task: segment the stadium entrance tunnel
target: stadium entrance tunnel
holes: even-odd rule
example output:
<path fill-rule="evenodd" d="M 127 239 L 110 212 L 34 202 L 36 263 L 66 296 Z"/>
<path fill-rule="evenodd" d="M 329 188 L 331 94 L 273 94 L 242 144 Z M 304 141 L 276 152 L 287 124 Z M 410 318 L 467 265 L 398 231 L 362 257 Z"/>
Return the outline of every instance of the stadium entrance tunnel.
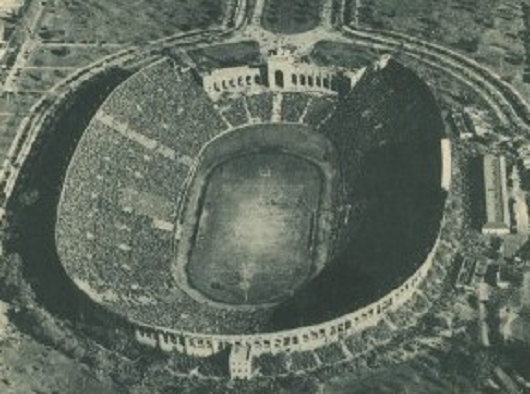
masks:
<path fill-rule="evenodd" d="M 241 128 L 214 139 L 202 152 L 199 165 L 189 186 L 182 219 L 177 227 L 182 237 L 177 244 L 176 281 L 194 298 L 224 307 L 254 308 L 260 306 L 270 306 L 291 296 L 320 272 L 327 262 L 332 219 L 333 194 L 337 183 L 336 155 L 330 142 L 307 126 L 294 124 L 260 124 Z"/>

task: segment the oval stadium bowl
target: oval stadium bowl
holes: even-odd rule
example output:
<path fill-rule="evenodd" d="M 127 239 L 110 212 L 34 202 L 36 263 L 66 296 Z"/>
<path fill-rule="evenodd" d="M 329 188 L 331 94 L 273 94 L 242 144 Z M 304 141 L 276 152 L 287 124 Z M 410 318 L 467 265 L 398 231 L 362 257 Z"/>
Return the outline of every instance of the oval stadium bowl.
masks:
<path fill-rule="evenodd" d="M 306 63 L 293 69 L 292 63 L 272 60 L 262 67 L 239 67 L 201 72 L 190 68 L 182 69 L 166 58 L 137 71 L 117 87 L 96 111 L 75 149 L 67 168 L 57 210 L 55 237 L 58 256 L 70 280 L 93 301 L 138 327 L 137 338 L 143 343 L 199 355 L 209 355 L 235 343 L 251 344 L 259 349 L 297 347 L 304 341 L 317 348 L 325 336 L 347 335 L 360 327 L 376 324 L 383 312 L 403 305 L 429 273 L 443 218 L 449 168 L 443 167 L 444 126 L 438 106 L 428 87 L 409 69 L 392 59 L 384 59 L 357 70 L 331 70 Z"/>

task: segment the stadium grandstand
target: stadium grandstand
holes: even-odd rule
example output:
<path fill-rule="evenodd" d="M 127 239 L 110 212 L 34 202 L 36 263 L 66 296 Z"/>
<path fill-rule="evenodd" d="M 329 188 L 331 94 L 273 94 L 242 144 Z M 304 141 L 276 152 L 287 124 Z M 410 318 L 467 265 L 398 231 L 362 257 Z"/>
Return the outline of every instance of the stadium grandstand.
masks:
<path fill-rule="evenodd" d="M 371 335 L 374 346 L 388 341 L 394 326 L 407 326 L 429 308 L 428 299 L 415 293 L 439 263 L 436 252 L 448 189 L 447 174 L 450 161 L 442 161 L 444 126 L 437 104 L 427 86 L 410 70 L 391 58 L 354 70 L 324 68 L 288 59 L 284 51 L 259 68 L 239 67 L 206 74 L 190 68 L 182 68 L 169 59 L 161 59 L 130 76 L 109 95 L 85 129 L 66 171 L 57 212 L 55 240 L 60 261 L 76 286 L 96 302 L 130 322 L 140 343 L 183 354 L 181 370 L 193 370 L 195 357 L 212 356 L 230 347 L 234 376 L 255 373 L 274 376 L 314 369 L 353 358 L 359 351 L 354 334 Z M 408 302 L 415 316 L 402 316 L 398 309 Z M 262 262 L 276 259 L 282 265 L 268 271 Z"/>

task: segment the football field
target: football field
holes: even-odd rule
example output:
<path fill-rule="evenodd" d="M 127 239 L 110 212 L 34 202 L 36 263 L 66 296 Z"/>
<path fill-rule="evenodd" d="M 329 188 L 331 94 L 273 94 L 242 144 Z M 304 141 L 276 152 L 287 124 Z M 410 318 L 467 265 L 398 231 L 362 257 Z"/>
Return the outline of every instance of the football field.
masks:
<path fill-rule="evenodd" d="M 313 271 L 313 242 L 319 210 L 322 177 L 319 169 L 307 160 L 281 153 L 259 153 L 239 156 L 222 163 L 211 172 L 203 196 L 198 227 L 187 269 L 188 279 L 191 285 L 212 300 L 223 303 L 253 305 L 278 301 L 290 295 L 310 277 Z"/>

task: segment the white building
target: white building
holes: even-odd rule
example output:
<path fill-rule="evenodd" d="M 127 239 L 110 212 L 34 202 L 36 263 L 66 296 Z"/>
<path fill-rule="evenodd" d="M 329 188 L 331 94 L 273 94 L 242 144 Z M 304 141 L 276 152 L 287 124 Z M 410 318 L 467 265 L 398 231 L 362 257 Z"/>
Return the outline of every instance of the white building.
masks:
<path fill-rule="evenodd" d="M 5 18 L 14 17 L 18 16 L 23 6 L 24 6 L 25 0 L 0 0 L 0 19 Z"/>
<path fill-rule="evenodd" d="M 262 80 L 259 68 L 255 68 L 247 66 L 239 66 L 241 67 L 222 68 L 213 70 L 211 73 L 203 76 L 203 86 L 206 92 L 212 97 L 220 96 L 224 92 L 238 93 L 239 92 L 247 92 L 253 89 L 259 89 L 262 84 Z"/>
<path fill-rule="evenodd" d="M 518 152 L 521 159 L 523 163 L 523 165 L 525 169 L 530 170 L 530 144 L 527 144 L 520 148 Z"/>
<path fill-rule="evenodd" d="M 0 58 L 2 57 L 5 51 L 6 43 L 8 39 L 7 34 L 8 26 L 13 22 L 9 22 L 14 18 L 18 18 L 20 14 L 25 2 L 24 0 L 0 0 Z"/>
<path fill-rule="evenodd" d="M 334 70 L 330 68 L 318 67 L 308 63 L 300 62 L 295 59 L 290 51 L 280 49 L 270 55 L 267 65 L 269 86 L 271 90 L 284 90 L 294 91 L 298 90 L 305 91 L 309 90 L 316 91 L 328 92 L 333 89 Z"/>
<path fill-rule="evenodd" d="M 353 71 L 334 67 L 322 67 L 298 60 L 289 50 L 278 49 L 270 54 L 265 65 L 259 66 L 240 66 L 216 69 L 206 74 L 202 75 L 203 87 L 212 100 L 216 101 L 226 93 L 248 93 L 254 91 L 259 92 L 265 88 L 274 91 L 298 91 L 333 94 L 337 93 L 340 84 L 345 81 L 352 85 L 356 83 L 364 73 L 365 68 Z M 339 74 L 344 79 L 338 84 Z"/>
<path fill-rule="evenodd" d="M 4 46 L 5 44 L 6 39 L 5 22 L 4 20 L 0 18 L 0 48 Z"/>
<path fill-rule="evenodd" d="M 459 138 L 463 140 L 468 140 L 474 136 L 474 130 L 469 123 L 465 120 L 462 112 L 458 111 L 455 111 L 450 113 L 450 118 L 454 124 L 455 132 L 458 133 Z"/>
<path fill-rule="evenodd" d="M 247 380 L 252 378 L 253 374 L 253 359 L 252 354 L 251 347 L 242 345 L 240 346 L 236 345 L 232 347 L 229 357 L 229 363 L 230 375 L 232 379 L 240 379 Z"/>
<path fill-rule="evenodd" d="M 511 225 L 509 207 L 507 184 L 507 174 L 505 157 L 501 156 L 486 155 L 483 160 L 484 181 L 484 185 L 486 212 L 486 222 L 482 228 L 482 233 L 486 235 L 492 235 L 501 236 L 509 234 Z"/>
<path fill-rule="evenodd" d="M 471 129 L 474 134 L 479 137 L 483 136 L 492 132 L 490 124 L 491 124 L 487 118 L 485 111 L 481 111 L 474 107 L 464 107 L 463 114 L 464 120 L 468 125 Z"/>
<path fill-rule="evenodd" d="M 441 140 L 442 165 L 442 179 L 441 183 L 444 190 L 448 191 L 450 188 L 452 176 L 452 156 L 451 143 L 449 138 L 445 138 Z"/>
<path fill-rule="evenodd" d="M 514 201 L 513 206 L 514 217 L 515 225 L 517 233 L 527 235 L 530 231 L 530 222 L 528 206 L 526 200 L 526 194 L 522 187 L 521 182 L 521 178 L 518 170 L 516 166 L 514 166 L 511 175 L 512 186 L 511 189 L 511 195 Z"/>

